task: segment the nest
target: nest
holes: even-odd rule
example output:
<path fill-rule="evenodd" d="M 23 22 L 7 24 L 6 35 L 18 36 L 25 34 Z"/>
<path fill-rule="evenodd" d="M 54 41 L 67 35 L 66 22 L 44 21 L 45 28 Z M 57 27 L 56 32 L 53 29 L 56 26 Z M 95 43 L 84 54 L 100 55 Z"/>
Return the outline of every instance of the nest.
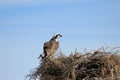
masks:
<path fill-rule="evenodd" d="M 98 50 L 91 53 L 92 52 L 83 54 L 76 51 L 69 56 L 67 57 L 63 55 L 62 54 L 55 58 L 56 57 L 50 57 L 44 60 L 39 61 L 41 62 L 39 66 L 31 73 L 26 76 L 30 79 L 28 80 L 120 80 L 120 56 L 117 54 L 120 52 L 107 52 Z"/>

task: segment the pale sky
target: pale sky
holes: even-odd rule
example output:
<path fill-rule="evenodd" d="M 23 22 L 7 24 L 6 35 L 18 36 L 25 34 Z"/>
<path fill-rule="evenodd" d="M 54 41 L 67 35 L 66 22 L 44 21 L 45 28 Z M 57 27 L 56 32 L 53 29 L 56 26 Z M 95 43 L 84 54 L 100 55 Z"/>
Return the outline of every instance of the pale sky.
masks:
<path fill-rule="evenodd" d="M 0 80 L 24 80 L 25 76 L 31 69 L 36 68 L 39 64 L 39 60 L 37 59 L 38 57 L 42 52 L 43 43 L 47 41 L 52 37 L 54 33 L 60 33 L 64 36 L 59 40 L 60 42 L 60 48 L 66 56 L 67 55 L 68 55 L 77 48 L 79 52 L 83 51 L 83 49 L 87 48 L 88 50 L 92 50 L 97 49 L 103 46 L 108 46 L 113 47 L 120 46 L 120 0 L 62 0 L 58 1 L 54 0 L 33 0 L 35 1 L 29 0 L 1 0 L 0 3 L 0 64 L 1 62 L 0 71 Z"/>

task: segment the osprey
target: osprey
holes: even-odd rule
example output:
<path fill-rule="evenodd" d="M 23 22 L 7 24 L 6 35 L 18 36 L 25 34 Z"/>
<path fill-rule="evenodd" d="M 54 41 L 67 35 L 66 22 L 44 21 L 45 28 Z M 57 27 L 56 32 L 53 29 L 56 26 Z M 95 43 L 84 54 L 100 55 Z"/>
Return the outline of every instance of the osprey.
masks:
<path fill-rule="evenodd" d="M 53 36 L 49 41 L 44 43 L 43 50 L 44 56 L 40 55 L 38 58 L 42 57 L 41 58 L 43 59 L 50 56 L 54 55 L 57 50 L 59 46 L 59 42 L 58 39 L 63 36 L 61 34 L 57 34 Z"/>

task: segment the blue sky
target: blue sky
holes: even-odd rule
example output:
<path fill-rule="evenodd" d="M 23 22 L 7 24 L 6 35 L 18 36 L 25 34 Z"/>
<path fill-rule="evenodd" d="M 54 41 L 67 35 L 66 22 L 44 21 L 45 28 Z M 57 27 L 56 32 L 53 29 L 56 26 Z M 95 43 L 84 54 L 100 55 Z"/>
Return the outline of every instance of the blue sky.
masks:
<path fill-rule="evenodd" d="M 71 51 L 74 51 L 76 47 L 80 53 L 84 48 L 91 49 L 97 49 L 101 47 L 102 46 L 108 46 L 113 47 L 120 46 L 120 0 L 66 0 L 62 0 L 58 1 L 54 0 L 43 0 L 45 1 L 37 0 L 33 0 L 35 1 L 29 0 L 1 0 L 0 3 L 0 64 L 1 62 L 0 71 L 0 79 L 3 80 L 23 80 L 25 76 L 31 69 L 35 68 L 39 65 L 39 61 L 37 58 L 42 52 L 42 47 L 44 42 L 48 41 L 53 35 L 55 33 L 60 33 L 64 36 L 60 39 L 60 47 L 62 51 L 63 51 L 65 55 L 69 55 Z"/>

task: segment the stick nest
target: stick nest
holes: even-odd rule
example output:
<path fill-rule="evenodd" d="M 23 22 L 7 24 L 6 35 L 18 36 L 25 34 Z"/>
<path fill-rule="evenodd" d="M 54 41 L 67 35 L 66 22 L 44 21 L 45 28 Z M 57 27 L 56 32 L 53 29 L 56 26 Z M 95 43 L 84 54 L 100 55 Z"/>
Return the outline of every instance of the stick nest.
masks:
<path fill-rule="evenodd" d="M 120 55 L 118 55 L 120 52 L 118 51 L 112 52 L 108 52 L 101 50 L 97 50 L 93 52 L 87 52 L 84 54 L 76 51 L 73 53 L 72 53 L 67 57 L 61 53 L 60 53 L 58 57 L 50 57 L 44 60 L 40 60 L 40 65 L 34 70 L 29 74 L 27 75 L 27 79 L 32 80 L 120 80 Z"/>

